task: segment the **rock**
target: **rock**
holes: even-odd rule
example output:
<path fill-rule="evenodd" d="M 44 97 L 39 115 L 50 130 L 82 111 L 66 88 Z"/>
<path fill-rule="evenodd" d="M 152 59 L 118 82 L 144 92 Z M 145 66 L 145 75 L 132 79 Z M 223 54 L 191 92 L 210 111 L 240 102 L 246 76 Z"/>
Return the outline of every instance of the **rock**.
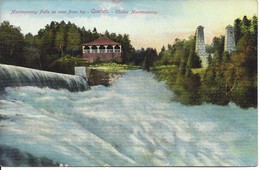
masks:
<path fill-rule="evenodd" d="M 124 74 L 125 73 L 117 72 L 107 72 L 93 69 L 89 69 L 87 70 L 88 80 L 88 84 L 91 86 L 100 85 L 109 86 L 113 84 L 116 80 Z"/>

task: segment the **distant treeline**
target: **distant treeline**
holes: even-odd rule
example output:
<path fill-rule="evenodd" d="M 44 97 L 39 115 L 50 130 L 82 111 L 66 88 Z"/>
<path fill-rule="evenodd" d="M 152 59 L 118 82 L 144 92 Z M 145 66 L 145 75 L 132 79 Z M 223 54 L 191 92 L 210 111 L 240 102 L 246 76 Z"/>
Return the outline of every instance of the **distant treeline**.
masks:
<path fill-rule="evenodd" d="M 177 100 L 185 104 L 199 104 L 206 102 L 215 104 L 226 105 L 231 101 L 244 108 L 251 107 L 257 107 L 257 26 L 258 17 L 254 16 L 250 20 L 245 16 L 241 19 L 239 18 L 234 21 L 235 40 L 237 50 L 230 54 L 224 51 L 224 36 L 216 37 L 213 38 L 213 43 L 207 47 L 207 52 L 209 53 L 208 60 L 209 65 L 207 68 L 195 69 L 201 67 L 201 62 L 197 55 L 194 52 L 195 48 L 194 45 L 195 40 L 193 36 L 188 40 L 182 40 L 176 39 L 173 45 L 169 45 L 166 51 L 164 46 L 159 54 L 160 59 L 152 64 L 155 64 L 154 71 L 160 80 L 165 80 L 169 86 L 177 95 Z"/>
<path fill-rule="evenodd" d="M 20 28 L 12 25 L 7 20 L 0 24 L 0 63 L 22 66 L 44 70 L 65 73 L 69 73 L 73 74 L 73 69 L 75 65 L 85 65 L 81 58 L 82 52 L 81 44 L 95 40 L 101 36 L 105 36 L 117 42 L 121 43 L 122 47 L 122 59 L 116 62 L 127 64 L 136 62 L 134 57 L 136 56 L 135 51 L 127 34 L 121 35 L 123 34 L 109 33 L 107 30 L 104 34 L 98 33 L 96 28 L 86 30 L 84 27 L 80 28 L 71 22 L 65 23 L 64 21 L 58 22 L 53 21 L 45 26 L 45 28 L 40 29 L 36 35 L 29 33 L 25 35 L 22 34 Z M 136 60 L 139 61 L 140 57 Z"/>

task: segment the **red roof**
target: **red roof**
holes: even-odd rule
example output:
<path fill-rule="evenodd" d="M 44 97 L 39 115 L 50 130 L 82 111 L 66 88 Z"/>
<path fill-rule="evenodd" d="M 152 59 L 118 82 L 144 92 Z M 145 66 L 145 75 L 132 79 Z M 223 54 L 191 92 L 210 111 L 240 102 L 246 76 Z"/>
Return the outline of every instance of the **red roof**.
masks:
<path fill-rule="evenodd" d="M 82 45 L 120 45 L 120 43 L 115 42 L 108 38 L 104 37 L 101 37 L 91 42 L 85 43 Z"/>

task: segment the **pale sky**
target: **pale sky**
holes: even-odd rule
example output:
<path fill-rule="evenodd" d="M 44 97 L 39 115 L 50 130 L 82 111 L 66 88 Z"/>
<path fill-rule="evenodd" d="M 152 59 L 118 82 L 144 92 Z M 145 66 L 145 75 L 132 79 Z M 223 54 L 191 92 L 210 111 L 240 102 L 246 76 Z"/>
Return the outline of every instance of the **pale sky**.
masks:
<path fill-rule="evenodd" d="M 239 17 L 241 18 L 246 14 L 250 19 L 253 15 L 257 15 L 257 0 L 0 0 L 0 22 L 8 20 L 12 25 L 19 26 L 24 34 L 28 33 L 37 34 L 39 29 L 43 28 L 52 21 L 59 21 L 63 20 L 66 22 L 70 21 L 80 27 L 84 27 L 91 30 L 96 27 L 98 32 L 103 33 L 107 30 L 111 33 L 129 34 L 133 46 L 137 49 L 150 47 L 157 48 L 159 51 L 163 45 L 172 44 L 174 43 L 175 38 L 187 38 L 195 33 L 196 27 L 200 25 L 204 26 L 204 31 L 206 43 L 210 44 L 214 36 L 224 35 L 225 27 L 230 24 L 233 25 L 234 20 Z M 132 10 L 152 11 L 154 13 L 148 14 L 130 14 Z M 35 14 L 23 14 L 19 13 L 11 14 L 12 10 L 21 11 L 33 11 L 38 12 Z M 91 12 L 102 9 L 110 12 L 103 14 L 96 14 Z M 116 14 L 116 10 L 128 11 L 128 14 Z M 40 10 L 48 10 L 50 13 L 40 14 Z M 79 12 L 76 14 L 67 14 L 70 10 Z M 60 11 L 67 11 L 63 14 L 57 14 Z M 56 15 L 50 12 L 57 11 Z M 79 13 L 83 11 L 86 13 Z"/>

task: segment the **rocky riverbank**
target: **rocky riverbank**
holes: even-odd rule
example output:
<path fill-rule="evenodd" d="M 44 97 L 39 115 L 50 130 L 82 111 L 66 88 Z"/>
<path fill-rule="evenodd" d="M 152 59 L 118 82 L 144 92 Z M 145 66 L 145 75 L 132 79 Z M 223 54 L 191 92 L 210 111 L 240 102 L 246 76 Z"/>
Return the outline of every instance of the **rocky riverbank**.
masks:
<path fill-rule="evenodd" d="M 91 86 L 101 85 L 108 86 L 112 85 L 119 77 L 123 76 L 124 72 L 109 72 L 93 69 L 87 69 L 88 84 Z"/>
<path fill-rule="evenodd" d="M 35 156 L 30 153 L 26 152 L 22 152 L 22 151 L 14 147 L 3 145 L 0 144 L 0 164 L 3 166 L 17 166 L 26 167 L 30 166 L 35 167 L 56 167 L 60 166 L 60 163 L 59 163 L 47 158 L 48 157 L 39 157 Z"/>

